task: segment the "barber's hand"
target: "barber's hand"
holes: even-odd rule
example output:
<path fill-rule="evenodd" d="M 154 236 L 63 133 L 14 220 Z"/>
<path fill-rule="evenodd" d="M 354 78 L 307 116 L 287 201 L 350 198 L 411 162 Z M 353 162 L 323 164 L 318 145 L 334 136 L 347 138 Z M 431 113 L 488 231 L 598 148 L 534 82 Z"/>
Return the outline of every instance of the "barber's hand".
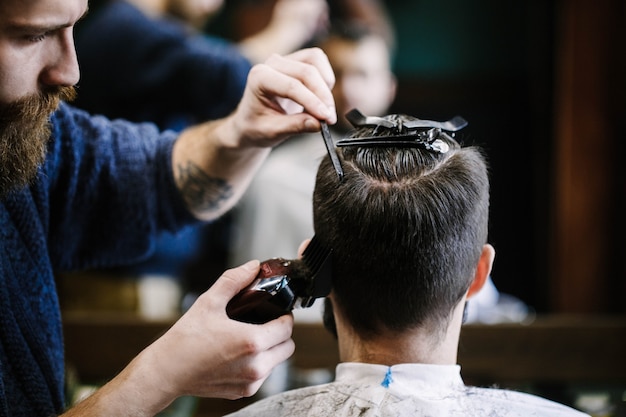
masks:
<path fill-rule="evenodd" d="M 259 261 L 252 261 L 244 265 L 226 271 L 207 292 L 201 295 L 188 311 L 165 334 L 142 353 L 149 358 L 151 366 L 157 371 L 156 376 L 161 390 L 174 398 L 183 395 L 235 399 L 252 395 L 256 392 L 275 366 L 291 356 L 295 348 L 291 335 L 294 317 L 286 315 L 262 325 L 253 325 L 231 320 L 227 315 L 225 309 L 229 300 L 254 279 L 259 271 Z"/>
<path fill-rule="evenodd" d="M 234 399 L 252 395 L 256 392 L 275 366 L 290 357 L 295 348 L 291 335 L 293 324 L 293 315 L 284 315 L 277 319 L 262 325 L 247 324 L 230 319 L 226 313 L 226 305 L 231 298 L 253 281 L 259 271 L 259 261 L 252 261 L 242 266 L 226 271 L 210 289 L 198 298 L 191 308 L 162 336 L 144 350 L 114 378 L 93 394 L 66 412 L 62 417 L 102 417 L 115 416 L 152 417 L 159 413 L 178 397 L 185 395 Z"/>
<path fill-rule="evenodd" d="M 272 55 L 264 64 L 257 64 L 251 69 L 243 97 L 235 113 L 227 118 L 227 123 L 220 127 L 222 140 L 225 146 L 236 147 L 263 147 L 274 146 L 289 136 L 298 133 L 320 131 L 319 120 L 324 120 L 331 124 L 337 122 L 334 101 L 331 91 L 335 81 L 334 74 L 325 54 L 318 48 L 302 49 L 287 56 Z"/>
<path fill-rule="evenodd" d="M 172 166 L 176 184 L 190 211 L 199 219 L 211 220 L 219 217 L 234 206 L 269 153 L 271 148 L 290 136 L 299 133 L 320 131 L 320 119 L 334 125 L 337 119 L 333 97 L 331 91 L 335 78 L 327 57 L 320 48 L 312 48 L 298 51 L 286 56 L 274 55 L 263 64 L 255 65 L 250 71 L 243 96 L 236 110 L 225 118 L 205 123 L 184 130 L 174 145 L 172 153 Z"/>

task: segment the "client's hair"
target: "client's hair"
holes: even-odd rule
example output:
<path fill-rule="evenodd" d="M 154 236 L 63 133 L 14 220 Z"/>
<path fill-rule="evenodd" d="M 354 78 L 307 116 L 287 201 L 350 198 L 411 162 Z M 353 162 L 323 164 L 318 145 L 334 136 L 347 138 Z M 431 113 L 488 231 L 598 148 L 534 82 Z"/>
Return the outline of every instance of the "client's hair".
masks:
<path fill-rule="evenodd" d="M 461 146 L 445 135 L 439 135 L 451 148 L 444 154 L 418 147 L 400 146 L 352 146 L 336 148 L 344 173 L 341 183 L 328 156 L 323 160 L 318 171 L 314 196 L 314 222 L 315 232 L 320 241 L 333 250 L 333 280 L 334 308 L 341 310 L 351 326 L 363 337 L 373 336 L 382 330 L 398 332 L 418 326 L 425 326 L 433 331 L 445 329 L 452 310 L 470 286 L 483 246 L 487 241 L 489 194 L 489 184 L 486 162 L 478 148 Z M 388 136 L 394 132 L 387 128 L 365 126 L 354 130 L 349 137 Z"/>

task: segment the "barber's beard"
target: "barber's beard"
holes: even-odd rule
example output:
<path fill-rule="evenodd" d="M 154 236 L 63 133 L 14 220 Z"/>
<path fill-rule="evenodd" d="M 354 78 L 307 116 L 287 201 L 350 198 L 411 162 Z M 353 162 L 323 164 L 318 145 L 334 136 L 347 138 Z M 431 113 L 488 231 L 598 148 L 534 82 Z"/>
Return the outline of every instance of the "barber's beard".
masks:
<path fill-rule="evenodd" d="M 50 118 L 51 113 L 56 110 L 61 100 L 72 101 L 76 94 L 74 87 L 59 87 L 50 90 L 29 96 L 7 104 L 0 103 L 0 198 L 5 197 L 10 191 L 27 186 L 35 178 L 39 167 L 45 159 L 47 144 L 51 135 Z"/>

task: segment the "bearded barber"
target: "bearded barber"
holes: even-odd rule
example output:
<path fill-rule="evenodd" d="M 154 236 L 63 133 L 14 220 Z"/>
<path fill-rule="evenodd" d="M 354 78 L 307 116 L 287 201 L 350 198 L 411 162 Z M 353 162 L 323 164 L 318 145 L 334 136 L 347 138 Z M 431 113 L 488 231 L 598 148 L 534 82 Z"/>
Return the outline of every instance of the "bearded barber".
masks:
<path fill-rule="evenodd" d="M 169 331 L 138 355 L 120 374 L 74 408 L 65 411 L 63 347 L 60 313 L 53 277 L 56 271 L 118 265 L 133 262 L 147 255 L 160 230 L 176 230 L 191 223 L 216 219 L 234 205 L 271 148 L 293 134 L 318 131 L 322 119 L 334 124 L 336 118 L 331 91 L 335 78 L 324 54 L 318 49 L 303 50 L 284 57 L 274 56 L 251 70 L 243 98 L 235 112 L 226 118 L 187 129 L 180 134 L 159 131 L 151 124 L 138 125 L 91 116 L 69 106 L 79 75 L 72 34 L 73 26 L 87 12 L 87 0 L 2 0 L 0 8 L 0 416 L 103 416 L 153 416 L 182 394 L 233 399 L 254 394 L 273 367 L 293 354 L 292 317 L 287 315 L 261 326 L 229 320 L 224 309 L 229 300 L 255 277 L 260 266 L 257 260 L 227 271 Z"/>

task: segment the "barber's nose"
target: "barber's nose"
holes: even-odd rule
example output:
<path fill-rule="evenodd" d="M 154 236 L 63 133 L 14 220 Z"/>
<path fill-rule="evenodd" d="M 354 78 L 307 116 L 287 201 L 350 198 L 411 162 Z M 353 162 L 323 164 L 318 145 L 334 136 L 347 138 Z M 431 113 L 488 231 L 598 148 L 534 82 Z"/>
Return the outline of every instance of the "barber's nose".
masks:
<path fill-rule="evenodd" d="M 80 75 L 77 57 L 71 29 L 69 29 L 59 37 L 54 51 L 50 51 L 48 64 L 41 73 L 41 82 L 46 85 L 51 86 L 74 86 L 79 82 Z"/>

